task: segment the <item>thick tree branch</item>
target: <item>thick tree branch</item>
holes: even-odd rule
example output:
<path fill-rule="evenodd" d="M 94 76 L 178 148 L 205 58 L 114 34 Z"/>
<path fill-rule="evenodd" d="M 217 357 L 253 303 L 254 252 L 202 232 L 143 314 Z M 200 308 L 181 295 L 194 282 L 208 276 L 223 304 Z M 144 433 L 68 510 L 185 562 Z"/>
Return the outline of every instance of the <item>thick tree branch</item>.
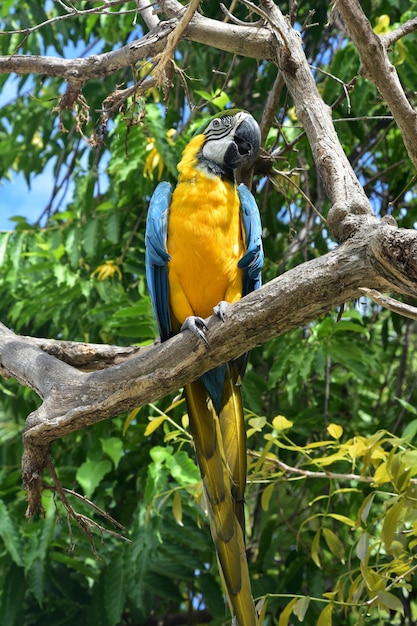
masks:
<path fill-rule="evenodd" d="M 333 206 L 328 222 L 333 234 L 338 241 L 343 241 L 352 235 L 355 230 L 361 226 L 360 215 L 366 219 L 372 215 L 370 204 L 341 146 L 332 121 L 330 107 L 325 105 L 319 93 L 303 50 L 300 35 L 292 27 L 289 18 L 284 16 L 272 0 L 261 0 L 262 14 L 266 16 L 277 41 L 278 64 L 294 101 L 299 119 L 302 123 L 308 137 L 312 150 L 315 163 Z M 337 211 L 337 219 L 334 218 L 334 211 Z"/>
<path fill-rule="evenodd" d="M 132 346 L 124 347 L 112 345 L 84 343 L 23 336 L 24 340 L 29 344 L 38 347 L 46 353 L 56 357 L 62 361 L 79 369 L 93 371 L 121 363 L 137 355 L 142 348 Z M 0 323 L 0 327 L 7 331 L 4 326 Z"/>
<path fill-rule="evenodd" d="M 34 55 L 30 56 L 22 55 L 0 56 L 0 73 L 37 74 L 84 82 L 96 78 L 107 76 L 149 57 L 153 57 L 165 49 L 166 39 L 179 23 L 185 9 L 180 3 L 175 3 L 175 10 L 166 11 L 174 16 L 170 21 L 161 22 L 147 35 L 117 50 L 84 58 L 66 59 Z M 233 53 L 260 59 L 269 59 L 273 53 L 273 39 L 268 29 L 228 24 L 196 14 L 186 29 L 185 38 Z"/>
<path fill-rule="evenodd" d="M 391 111 L 396 122 L 400 128 L 405 146 L 413 164 L 417 169 L 417 113 L 408 101 L 395 68 L 389 59 L 387 50 L 392 40 L 389 36 L 385 39 L 374 32 L 358 0 L 335 0 L 334 4 L 341 16 L 348 32 L 360 56 L 363 75 L 374 83 Z M 411 30 L 416 29 L 416 21 L 408 25 Z"/>
<path fill-rule="evenodd" d="M 37 509 L 42 488 L 42 472 L 47 463 L 50 444 L 56 439 L 101 420 L 113 417 L 122 411 L 151 402 L 181 387 L 206 371 L 275 337 L 310 321 L 360 294 L 360 287 L 396 290 L 417 296 L 417 238 L 415 232 L 396 228 L 387 222 L 373 218 L 373 222 L 335 250 L 320 258 L 309 261 L 289 271 L 232 306 L 224 324 L 214 316 L 208 320 L 208 348 L 191 333 L 182 333 L 163 344 L 142 348 L 137 355 L 123 363 L 96 372 L 82 372 L 37 347 L 34 341 L 17 335 L 0 325 L 0 372 L 35 390 L 43 400 L 42 406 L 28 417 L 24 437 L 23 479 L 29 494 L 29 515 Z"/>
<path fill-rule="evenodd" d="M 0 56 L 0 73 L 37 74 L 54 77 L 60 77 L 66 80 L 85 82 L 94 78 L 104 77 L 130 66 L 147 57 L 151 57 L 163 50 L 168 36 L 176 26 L 175 21 L 163 22 L 155 30 L 141 38 L 117 50 L 84 58 L 66 59 L 55 57 L 31 55 L 22 55 Z"/>

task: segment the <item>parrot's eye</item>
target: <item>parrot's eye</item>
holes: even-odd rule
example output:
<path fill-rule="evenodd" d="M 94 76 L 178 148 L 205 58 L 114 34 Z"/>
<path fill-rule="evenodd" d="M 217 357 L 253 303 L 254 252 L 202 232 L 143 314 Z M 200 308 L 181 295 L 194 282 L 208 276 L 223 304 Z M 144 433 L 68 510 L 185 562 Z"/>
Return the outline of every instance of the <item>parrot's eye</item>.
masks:
<path fill-rule="evenodd" d="M 212 125 L 214 129 L 218 129 L 221 125 L 221 123 L 219 119 L 215 119 L 214 121 L 213 119 Z"/>

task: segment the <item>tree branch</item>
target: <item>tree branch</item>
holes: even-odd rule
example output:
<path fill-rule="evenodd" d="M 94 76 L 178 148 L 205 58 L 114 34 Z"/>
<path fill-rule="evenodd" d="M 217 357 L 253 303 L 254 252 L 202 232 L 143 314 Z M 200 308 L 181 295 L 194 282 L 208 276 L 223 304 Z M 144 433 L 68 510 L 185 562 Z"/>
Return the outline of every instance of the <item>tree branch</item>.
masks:
<path fill-rule="evenodd" d="M 194 380 L 207 371 L 273 338 L 308 322 L 349 300 L 359 296 L 361 286 L 382 290 L 394 290 L 413 295 L 417 295 L 417 237 L 415 232 L 396 228 L 386 221 L 374 219 L 366 228 L 333 251 L 320 258 L 311 260 L 289 271 L 231 306 L 224 323 L 214 316 L 208 320 L 208 348 L 191 333 L 185 332 L 162 344 L 143 348 L 134 356 L 128 353 L 128 361 L 99 371 L 82 372 L 43 350 L 33 340 L 15 335 L 12 331 L 0 325 L 0 374 L 14 377 L 22 384 L 34 389 L 43 400 L 42 405 L 28 417 L 24 434 L 23 480 L 28 491 L 29 515 L 36 511 L 43 486 L 42 473 L 48 461 L 49 447 L 53 441 L 69 433 L 138 406 L 152 402 Z"/>
<path fill-rule="evenodd" d="M 403 37 L 417 30 L 417 17 L 415 17 L 402 24 L 394 30 L 381 36 L 383 44 L 387 50 L 396 42 Z"/>
<path fill-rule="evenodd" d="M 38 347 L 43 351 L 76 368 L 86 371 L 93 371 L 119 364 L 137 355 L 143 348 L 132 346 L 125 347 L 110 345 L 75 342 L 24 336 L 23 339 L 29 344 Z M 4 332 L 8 330 L 0 322 L 0 327 Z"/>
<path fill-rule="evenodd" d="M 262 15 L 266 16 L 276 39 L 277 62 L 296 106 L 297 114 L 307 134 L 312 150 L 315 163 L 333 206 L 328 219 L 329 226 L 338 241 L 345 241 L 360 225 L 359 215 L 366 219 L 372 215 L 370 204 L 341 146 L 332 121 L 330 107 L 325 105 L 319 93 L 303 50 L 300 35 L 292 28 L 289 18 L 284 16 L 272 0 L 261 0 Z M 338 213 L 334 220 L 334 211 Z"/>
<path fill-rule="evenodd" d="M 361 73 L 375 84 L 382 97 L 390 109 L 396 122 L 400 128 L 404 143 L 413 165 L 417 168 L 417 114 L 406 97 L 394 65 L 390 62 L 387 51 L 388 47 L 394 39 L 381 37 L 374 32 L 358 0 L 335 0 L 334 4 L 343 19 L 346 28 L 359 54 L 362 66 Z M 409 26 L 410 32 L 416 28 L 417 22 L 413 21 Z"/>
<path fill-rule="evenodd" d="M 148 57 L 153 57 L 165 49 L 166 39 L 180 22 L 184 8 L 180 3 L 170 0 L 163 5 L 168 7 L 167 13 L 173 16 L 169 21 L 161 22 L 147 35 L 117 50 L 84 58 L 68 59 L 34 55 L 30 56 L 22 55 L 0 56 L 0 73 L 37 74 L 84 82 L 96 78 L 107 76 L 132 65 Z M 259 59 L 270 59 L 273 52 L 273 39 L 268 29 L 249 26 L 241 26 L 229 24 L 195 14 L 185 32 L 185 38 L 230 52 Z"/>
<path fill-rule="evenodd" d="M 386 308 L 398 314 L 413 320 L 417 320 L 417 308 L 408 304 L 399 301 L 391 297 L 382 294 L 374 289 L 360 288 L 361 293 L 369 298 L 374 302 L 384 308 Z M 396 395 L 400 395 L 398 392 Z"/>
<path fill-rule="evenodd" d="M 147 57 L 151 57 L 163 50 L 165 46 L 165 40 L 175 27 L 176 20 L 168 22 L 163 22 L 149 34 L 117 50 L 83 58 L 70 59 L 33 55 L 22 55 L 0 56 L 0 73 L 37 74 L 54 77 L 60 77 L 66 80 L 83 82 L 93 79 L 107 76 L 117 71 L 130 66 Z"/>

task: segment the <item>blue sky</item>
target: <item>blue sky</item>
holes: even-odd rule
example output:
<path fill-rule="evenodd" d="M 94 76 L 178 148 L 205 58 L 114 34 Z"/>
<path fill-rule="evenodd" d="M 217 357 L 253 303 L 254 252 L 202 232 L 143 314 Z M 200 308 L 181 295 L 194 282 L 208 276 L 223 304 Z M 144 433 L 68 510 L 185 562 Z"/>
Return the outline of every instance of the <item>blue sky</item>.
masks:
<path fill-rule="evenodd" d="M 41 174 L 33 178 L 30 190 L 23 175 L 24 174 L 14 174 L 12 180 L 8 181 L 4 179 L 0 181 L 0 230 L 9 230 L 14 228 L 14 223 L 9 219 L 14 216 L 23 216 L 30 222 L 36 221 L 46 206 L 51 196 L 54 183 L 51 166 Z M 0 116 L 1 114 L 1 107 L 10 102 L 16 97 L 16 88 L 17 82 L 11 77 L 7 81 L 0 95 Z"/>
<path fill-rule="evenodd" d="M 0 179 L 0 231 L 14 229 L 15 223 L 9 219 L 15 216 L 23 216 L 30 222 L 36 222 L 48 204 L 54 187 L 53 165 L 49 164 L 43 173 L 32 178 L 30 188 L 22 174 L 14 174 L 10 181 Z M 1 116 L 1 108 L 6 104 L 13 102 L 17 95 L 18 80 L 11 74 L 0 93 L 0 118 Z M 75 58 L 84 55 L 86 44 L 83 40 L 76 46 L 69 42 L 65 47 L 65 58 Z M 62 208 L 71 199 L 73 186 L 70 184 L 64 200 L 61 204 Z M 102 45 L 99 40 L 93 48 L 89 50 L 89 54 L 100 52 Z M 45 54 L 58 55 L 55 49 L 48 47 Z M 25 91 L 30 91 L 30 87 L 25 87 Z"/>

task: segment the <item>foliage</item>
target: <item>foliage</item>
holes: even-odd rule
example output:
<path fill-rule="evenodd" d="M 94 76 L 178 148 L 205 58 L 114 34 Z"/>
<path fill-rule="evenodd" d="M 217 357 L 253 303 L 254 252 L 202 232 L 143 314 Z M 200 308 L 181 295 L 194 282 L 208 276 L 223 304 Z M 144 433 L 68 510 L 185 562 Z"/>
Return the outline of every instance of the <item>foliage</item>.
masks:
<path fill-rule="evenodd" d="M 253 351 L 244 386 L 249 435 L 248 550 L 253 588 L 266 625 L 343 625 L 416 624 L 417 615 L 415 548 L 417 544 L 416 479 L 416 324 L 361 300 Z M 16 85 L 18 95 L 0 111 L 0 176 L 4 179 L 21 172 L 29 183 L 50 164 L 54 173 L 50 202 L 34 225 L 17 213 L 14 230 L 0 233 L 0 320 L 21 334 L 117 344 L 144 344 L 154 341 L 156 330 L 144 273 L 144 225 L 149 197 L 159 178 L 174 180 L 181 151 L 203 117 L 224 106 L 247 107 L 259 120 L 276 77 L 276 67 L 185 41 L 179 45 L 172 88 L 163 105 L 164 93 L 151 89 L 142 99 L 131 96 L 105 123 L 99 113 L 107 96 L 151 71 L 148 63 L 84 85 L 84 108 L 59 115 L 55 108 L 65 88 L 58 78 L 0 76 L 1 87 Z M 172 397 L 58 441 L 53 446 L 53 462 L 63 486 L 83 494 L 125 526 L 128 543 L 110 533 L 95 532 L 98 560 L 78 527 L 69 531 L 59 499 L 46 489 L 44 496 L 45 518 L 27 522 L 20 476 L 21 436 L 26 416 L 39 405 L 38 397 L 12 380 L 2 380 L 0 402 L 0 606 L 1 624 L 29 626 L 40 623 L 112 625 L 152 623 L 151 616 L 208 609 L 212 624 L 223 624 L 227 618 L 182 400 Z M 392 213 L 402 227 L 413 227 L 417 219 L 414 180 L 399 133 L 373 86 L 359 75 L 359 58 L 337 20 L 328 22 L 329 3 L 299 0 L 297 21 L 323 100 L 332 107 L 338 135 L 378 215 Z M 266 259 L 265 281 L 307 259 L 324 254 L 333 246 L 323 220 L 329 207 L 289 95 L 284 89 L 264 147 L 274 156 L 273 165 L 256 164 L 254 187 L 263 218 Z M 119 14 L 93 14 L 53 22 L 28 36 L 0 34 L 0 54 L 25 53 L 67 55 L 67 49 L 108 51 L 137 38 L 142 34 L 141 18 L 131 13 Z M 9 0 L 1 3 L 1 30 L 22 29 L 64 12 L 61 3 Z M 373 25 L 388 29 L 414 15 L 415 3 L 379 0 L 362 4 Z M 391 54 L 405 88 L 413 93 L 417 82 L 415 33 L 397 43 Z M 86 503 L 69 494 L 72 505 L 112 531 L 113 527 Z M 217 3 L 202 3 L 206 16 L 222 19 Z M 237 5 L 238 18 L 247 19 L 246 7 Z"/>

